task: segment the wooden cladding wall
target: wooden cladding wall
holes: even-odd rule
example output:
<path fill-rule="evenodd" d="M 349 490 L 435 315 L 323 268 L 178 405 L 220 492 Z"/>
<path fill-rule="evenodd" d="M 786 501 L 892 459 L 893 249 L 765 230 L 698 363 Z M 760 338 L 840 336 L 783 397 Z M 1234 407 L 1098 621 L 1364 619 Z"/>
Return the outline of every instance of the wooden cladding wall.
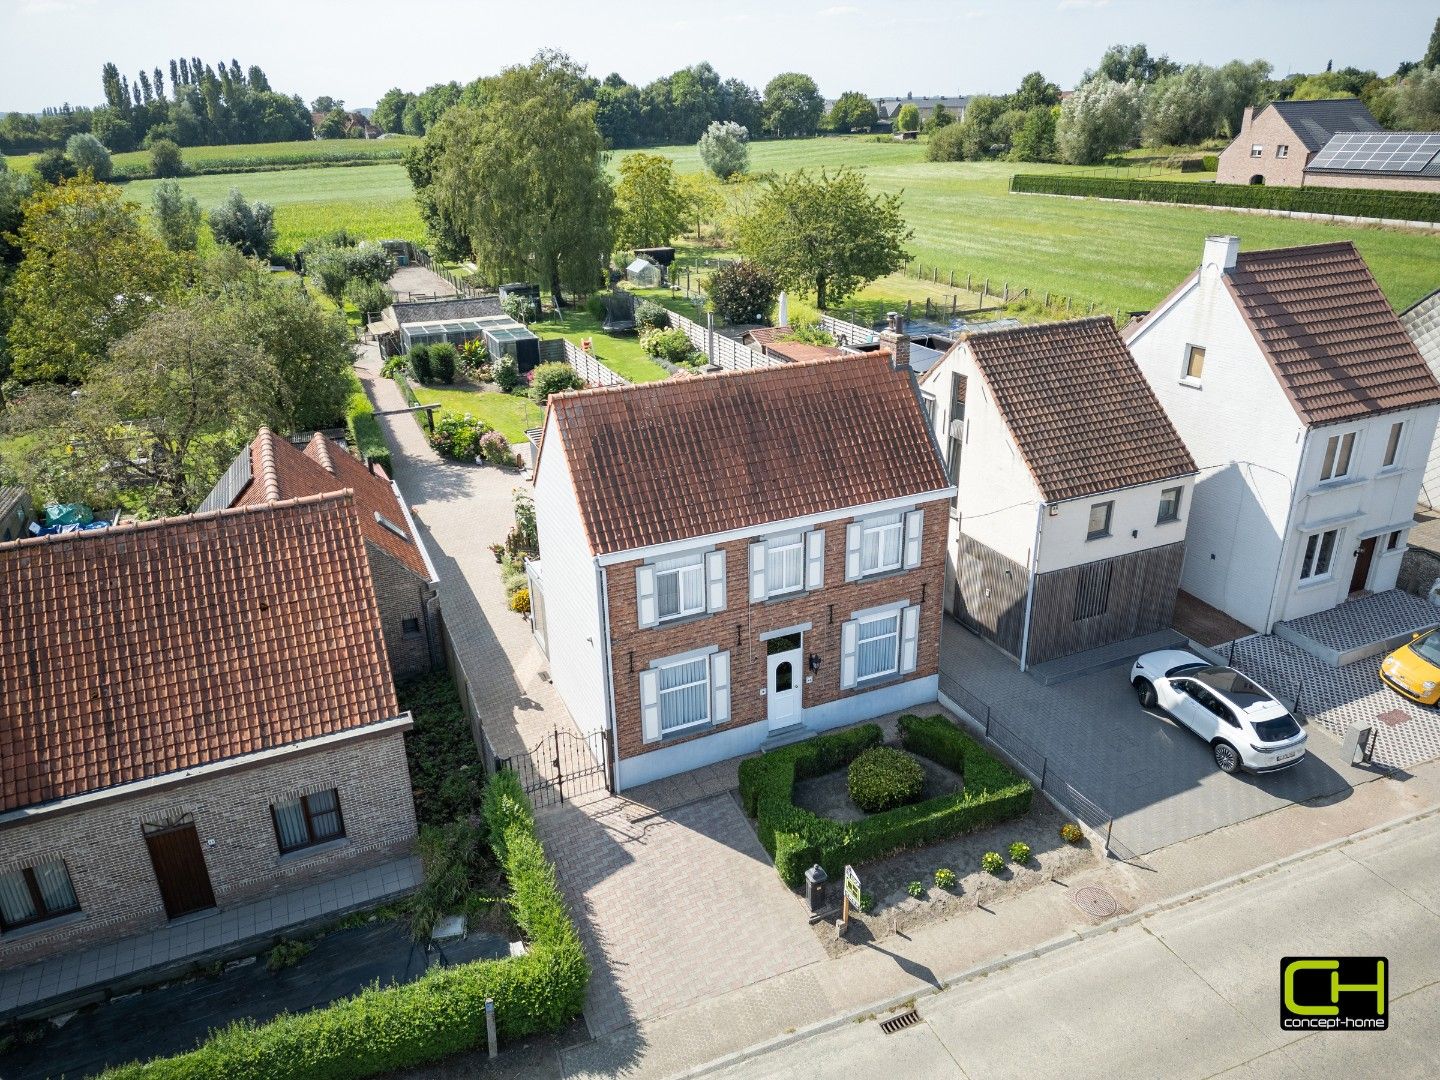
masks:
<path fill-rule="evenodd" d="M 962 533 L 960 537 L 960 552 L 957 569 L 955 613 L 962 623 L 989 639 L 1013 656 L 1018 657 L 1022 641 L 1026 588 L 1028 573 L 1026 568 Z"/>
<path fill-rule="evenodd" d="M 1171 623 L 1185 549 L 1182 542 L 1095 563 L 1080 565 L 1038 576 L 1033 606 L 1028 661 L 1031 665 L 1164 629 Z M 1099 613 L 1076 619 L 1090 612 Z"/>

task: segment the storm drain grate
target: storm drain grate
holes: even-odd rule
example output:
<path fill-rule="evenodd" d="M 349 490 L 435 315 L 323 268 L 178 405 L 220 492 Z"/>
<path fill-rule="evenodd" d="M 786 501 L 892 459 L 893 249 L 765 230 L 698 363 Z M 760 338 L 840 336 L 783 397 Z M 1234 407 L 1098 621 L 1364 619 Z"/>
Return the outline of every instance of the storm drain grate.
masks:
<path fill-rule="evenodd" d="M 912 1009 L 906 1012 L 884 1021 L 880 1025 L 882 1031 L 888 1035 L 915 1025 L 919 1022 L 918 1012 Z"/>
<path fill-rule="evenodd" d="M 1119 905 L 1115 898 L 1105 889 L 1093 885 L 1082 887 L 1076 891 L 1073 898 L 1076 906 L 1089 915 L 1104 918 L 1118 913 Z"/>

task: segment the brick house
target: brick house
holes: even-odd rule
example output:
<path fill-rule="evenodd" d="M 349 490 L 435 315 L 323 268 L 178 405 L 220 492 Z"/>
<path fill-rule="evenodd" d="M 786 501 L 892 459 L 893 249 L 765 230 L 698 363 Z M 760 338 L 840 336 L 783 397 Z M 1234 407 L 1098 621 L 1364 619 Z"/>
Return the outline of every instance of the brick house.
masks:
<path fill-rule="evenodd" d="M 177 919 L 365 867 L 408 851 L 417 832 L 402 734 L 412 722 L 397 706 L 363 541 L 350 495 L 343 493 L 0 544 L 0 680 L 6 688 L 0 719 L 0 967 L 10 967 L 76 948 L 118 939 Z"/>
<path fill-rule="evenodd" d="M 946 606 L 958 619 L 1017 659 L 1021 668 L 1161 630 L 1170 624 L 1181 572 L 1195 463 L 1108 318 L 1091 318 L 962 336 L 920 385 L 957 496 L 951 514 Z"/>
<path fill-rule="evenodd" d="M 884 352 L 551 396 L 534 480 L 541 560 L 530 565 L 535 633 L 550 658 L 552 679 L 582 732 L 610 731 L 617 791 L 828 728 L 936 700 L 948 485 L 920 410 L 908 366 Z M 886 343 L 902 353 L 908 342 L 893 335 Z"/>
<path fill-rule="evenodd" d="M 202 512 L 236 506 L 246 506 L 350 490 L 364 543 L 394 678 L 401 680 L 436 669 L 442 663 L 436 572 L 400 491 L 378 465 L 365 465 L 332 440 L 317 431 L 302 450 L 263 427 L 254 441 L 237 456 L 200 508 Z"/>

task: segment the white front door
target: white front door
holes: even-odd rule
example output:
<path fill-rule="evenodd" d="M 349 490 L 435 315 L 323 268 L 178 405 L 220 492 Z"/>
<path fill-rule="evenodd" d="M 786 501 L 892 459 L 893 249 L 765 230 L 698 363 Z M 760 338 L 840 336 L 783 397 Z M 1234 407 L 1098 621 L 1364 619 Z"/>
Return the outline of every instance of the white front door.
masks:
<path fill-rule="evenodd" d="M 768 729 L 774 731 L 791 727 L 800 722 L 803 679 L 803 660 L 798 633 L 767 642 L 767 673 Z"/>

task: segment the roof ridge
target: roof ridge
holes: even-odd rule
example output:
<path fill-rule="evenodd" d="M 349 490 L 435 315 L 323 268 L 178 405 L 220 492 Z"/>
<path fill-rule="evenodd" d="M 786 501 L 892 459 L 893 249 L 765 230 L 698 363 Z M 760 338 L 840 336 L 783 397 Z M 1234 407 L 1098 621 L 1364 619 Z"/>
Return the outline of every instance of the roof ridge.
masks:
<path fill-rule="evenodd" d="M 314 460 L 334 476 L 338 473 L 330 453 L 329 440 L 322 432 L 316 431 L 309 442 L 307 449 L 311 446 L 315 447 L 317 456 Z"/>
<path fill-rule="evenodd" d="M 1258 249 L 1247 251 L 1242 250 L 1237 255 L 1237 260 L 1252 260 L 1267 257 L 1276 257 L 1308 252 L 1316 252 L 1343 249 L 1358 251 L 1352 240 L 1344 239 L 1310 244 Z"/>
<path fill-rule="evenodd" d="M 266 500 L 271 502 L 278 501 L 281 496 L 273 442 L 275 437 L 270 427 L 262 425 L 257 433 L 255 444 L 258 450 L 259 467 L 253 471 L 263 487 Z"/>
<path fill-rule="evenodd" d="M 285 510 L 331 502 L 353 502 L 354 491 L 351 487 L 331 492 L 219 509 L 145 520 L 118 522 L 102 530 L 96 529 L 21 538 L 7 542 L 0 542 L 0 552 L 78 539 L 98 539 L 115 536 L 117 531 L 123 531 L 127 534 L 169 527 L 178 527 L 223 518 Z"/>

